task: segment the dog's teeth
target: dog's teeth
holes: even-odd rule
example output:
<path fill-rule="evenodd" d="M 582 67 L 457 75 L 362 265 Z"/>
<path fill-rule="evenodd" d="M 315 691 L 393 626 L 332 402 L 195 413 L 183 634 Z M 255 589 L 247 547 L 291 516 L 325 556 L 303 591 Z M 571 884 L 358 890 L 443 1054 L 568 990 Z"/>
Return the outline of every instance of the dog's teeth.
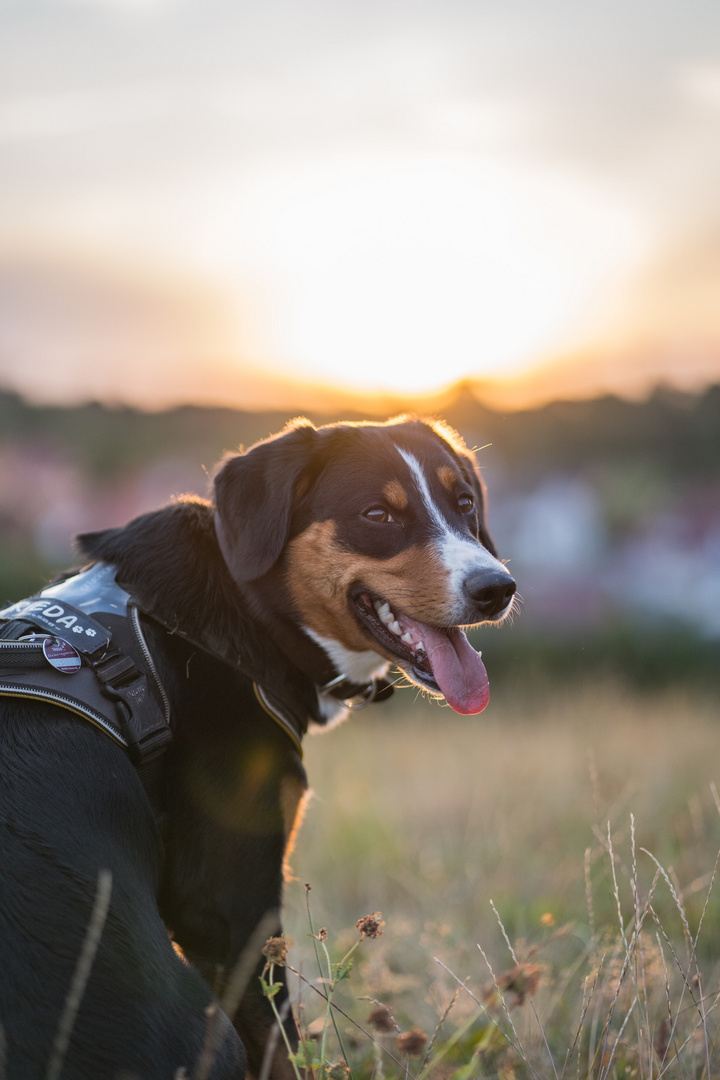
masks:
<path fill-rule="evenodd" d="M 425 652 L 425 648 L 423 642 L 421 641 L 417 641 L 416 651 L 420 651 Z"/>
<path fill-rule="evenodd" d="M 411 645 L 414 644 L 414 639 L 410 633 L 406 631 L 401 637 L 401 641 Z"/>
<path fill-rule="evenodd" d="M 393 618 L 389 603 L 378 600 L 374 600 L 374 606 L 376 611 L 381 620 L 385 621 L 389 618 Z"/>
<path fill-rule="evenodd" d="M 388 602 L 382 602 L 375 600 L 374 606 L 378 616 L 383 624 L 395 635 L 400 636 L 403 634 L 403 629 L 397 619 Z M 413 640 L 407 636 L 403 639 L 409 642 Z"/>

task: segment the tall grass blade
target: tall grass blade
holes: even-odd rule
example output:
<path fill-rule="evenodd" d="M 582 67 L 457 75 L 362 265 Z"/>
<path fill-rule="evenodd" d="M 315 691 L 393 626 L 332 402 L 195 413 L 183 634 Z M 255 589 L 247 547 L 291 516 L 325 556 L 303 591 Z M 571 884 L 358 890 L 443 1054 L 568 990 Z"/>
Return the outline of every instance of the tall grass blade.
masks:
<path fill-rule="evenodd" d="M 106 869 L 101 869 L 98 874 L 97 887 L 89 922 L 55 1037 L 45 1080 L 58 1080 L 62 1070 L 74 1025 L 90 975 L 107 917 L 112 891 L 112 873 Z"/>

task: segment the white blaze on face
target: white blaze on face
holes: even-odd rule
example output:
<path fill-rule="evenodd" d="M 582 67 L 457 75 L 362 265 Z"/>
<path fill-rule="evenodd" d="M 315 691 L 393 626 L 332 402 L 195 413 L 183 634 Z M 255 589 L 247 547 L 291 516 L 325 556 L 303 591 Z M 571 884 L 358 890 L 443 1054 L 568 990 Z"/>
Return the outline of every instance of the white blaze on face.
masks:
<path fill-rule="evenodd" d="M 449 591 L 451 600 L 455 607 L 455 613 L 452 620 L 455 625 L 468 622 L 466 610 L 467 600 L 463 586 L 467 576 L 475 572 L 492 571 L 508 574 L 504 566 L 477 541 L 455 531 L 432 497 L 427 478 L 418 460 L 408 451 L 398 448 L 400 454 L 409 468 L 426 510 L 439 535 L 437 548 L 440 559 L 449 576 Z"/>

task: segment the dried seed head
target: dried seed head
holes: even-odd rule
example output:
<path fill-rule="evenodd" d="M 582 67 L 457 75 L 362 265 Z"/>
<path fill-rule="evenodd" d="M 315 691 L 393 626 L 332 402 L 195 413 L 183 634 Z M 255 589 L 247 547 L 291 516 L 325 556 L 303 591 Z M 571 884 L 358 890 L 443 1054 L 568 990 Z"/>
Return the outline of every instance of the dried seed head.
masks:
<path fill-rule="evenodd" d="M 539 964 L 522 963 L 500 976 L 497 981 L 500 990 L 512 994 L 514 998 L 513 1005 L 522 1006 L 527 996 L 532 996 L 538 988 L 542 973 L 542 968 Z"/>
<path fill-rule="evenodd" d="M 383 1033 L 393 1032 L 397 1030 L 397 1025 L 393 1016 L 388 1008 L 383 1005 L 378 1005 L 372 1009 L 367 1019 L 368 1023 L 377 1031 Z"/>
<path fill-rule="evenodd" d="M 347 1080 L 350 1076 L 350 1069 L 345 1059 L 341 1057 L 336 1063 L 332 1064 L 328 1063 L 325 1067 L 326 1076 L 331 1080 Z"/>
<path fill-rule="evenodd" d="M 312 935 L 316 940 L 323 942 L 326 941 L 328 936 L 328 932 L 326 928 L 322 927 L 318 930 L 318 934 Z"/>
<path fill-rule="evenodd" d="M 396 1037 L 396 1047 L 400 1052 L 409 1057 L 414 1057 L 419 1056 L 423 1052 L 428 1041 L 428 1035 L 419 1028 L 413 1028 L 408 1031 L 400 1034 Z"/>
<path fill-rule="evenodd" d="M 286 940 L 282 937 L 272 937 L 267 940 L 265 945 L 262 950 L 262 954 L 266 959 L 269 964 L 273 964 L 281 966 L 285 964 L 288 950 Z"/>
<path fill-rule="evenodd" d="M 385 922 L 382 918 L 382 912 L 373 912 L 372 914 L 364 916 L 357 921 L 356 927 L 365 938 L 376 938 L 382 934 Z"/>

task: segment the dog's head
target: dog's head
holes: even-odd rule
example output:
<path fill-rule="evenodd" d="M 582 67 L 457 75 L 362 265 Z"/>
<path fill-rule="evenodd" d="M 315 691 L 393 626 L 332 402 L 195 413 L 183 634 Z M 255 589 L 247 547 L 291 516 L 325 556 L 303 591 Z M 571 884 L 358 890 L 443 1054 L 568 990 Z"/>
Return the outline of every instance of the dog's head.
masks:
<path fill-rule="evenodd" d="M 269 576 L 282 582 L 301 628 L 323 647 L 338 669 L 356 680 L 394 663 L 415 683 L 446 700 L 459 713 L 478 713 L 488 702 L 488 682 L 485 667 L 460 627 L 502 619 L 511 610 L 516 583 L 498 558 L 485 524 L 483 487 L 472 458 L 457 435 L 442 424 L 403 418 L 383 424 L 338 424 L 316 429 L 306 421 L 296 421 L 282 433 L 226 460 L 215 478 L 216 526 L 223 555 L 233 576 L 242 589 Z"/>

